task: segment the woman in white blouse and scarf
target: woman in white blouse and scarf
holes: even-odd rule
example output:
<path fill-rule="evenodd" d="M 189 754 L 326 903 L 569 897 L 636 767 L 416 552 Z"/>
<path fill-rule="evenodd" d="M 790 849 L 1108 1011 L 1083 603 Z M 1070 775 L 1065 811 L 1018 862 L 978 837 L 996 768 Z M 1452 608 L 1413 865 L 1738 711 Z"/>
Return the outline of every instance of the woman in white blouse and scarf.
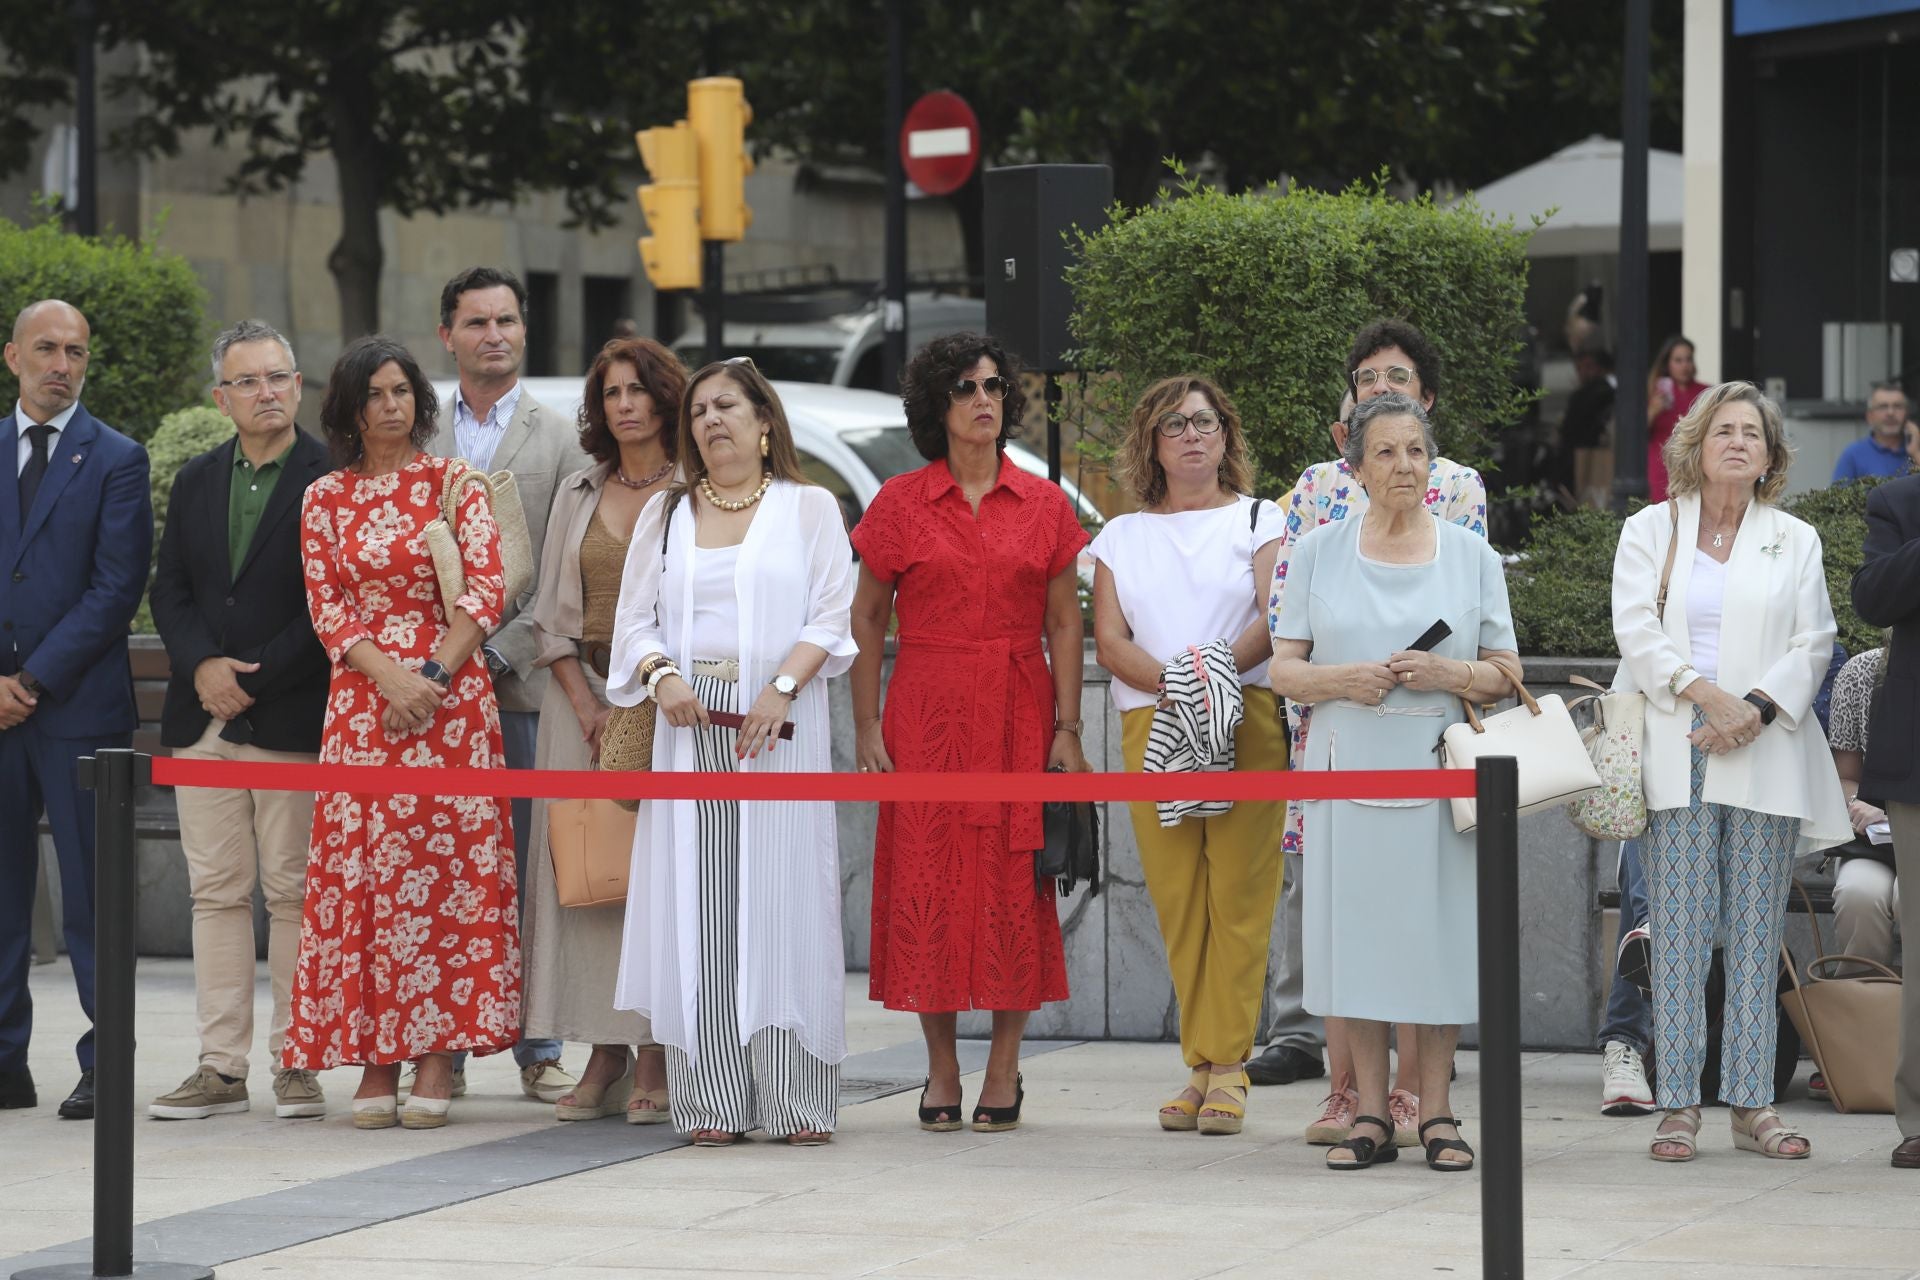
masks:
<path fill-rule="evenodd" d="M 606 684 L 613 704 L 659 703 L 653 771 L 825 772 L 831 769 L 826 677 L 846 670 L 856 653 L 848 616 L 856 578 L 843 518 L 833 495 L 805 479 L 781 403 L 751 361 L 709 364 L 692 377 L 679 411 L 679 454 L 688 480 L 648 502 L 628 552 Z M 755 1128 L 799 1146 L 825 1143 L 836 1125 L 839 1065 L 845 1056 L 840 888 L 834 813 L 830 802 L 644 802 L 636 838 L 616 1005 L 646 1013 L 667 1054 L 672 1122 L 699 1145 L 725 1146 Z M 710 711 L 744 716 L 739 730 L 714 725 Z M 777 734 L 791 720 L 791 741 Z"/>
<path fill-rule="evenodd" d="M 1705 984 L 1715 938 L 1724 929 L 1727 981 L 1720 1095 L 1730 1104 L 1735 1147 L 1782 1159 L 1806 1158 L 1810 1143 L 1783 1123 L 1771 1105 L 1777 1024 L 1775 986 L 1786 896 L 1795 855 L 1843 843 L 1851 830 L 1832 755 L 1810 706 L 1828 667 L 1836 630 L 1816 530 L 1773 505 L 1785 487 L 1789 457 L 1778 408 L 1749 383 L 1732 381 L 1703 392 L 1665 444 L 1670 498 L 1628 518 L 1617 551 L 1612 589 L 1614 630 L 1623 660 L 1615 688 L 1640 690 L 1647 698 L 1642 766 L 1649 822 L 1643 856 L 1649 893 L 1659 1105 L 1666 1111 L 1650 1144 L 1654 1160 L 1686 1161 L 1695 1154 L 1706 1039 Z M 1657 596 L 1671 548 L 1671 569 L 1663 614 Z"/>

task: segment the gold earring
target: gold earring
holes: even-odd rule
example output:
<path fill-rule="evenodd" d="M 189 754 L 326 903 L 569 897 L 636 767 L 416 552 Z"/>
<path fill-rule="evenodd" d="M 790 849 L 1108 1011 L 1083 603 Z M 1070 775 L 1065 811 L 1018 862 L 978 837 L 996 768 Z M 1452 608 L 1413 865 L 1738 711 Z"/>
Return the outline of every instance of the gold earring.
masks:
<path fill-rule="evenodd" d="M 766 458 L 770 456 L 770 433 L 763 433 L 760 439 L 759 446 L 759 450 L 762 457 Z"/>

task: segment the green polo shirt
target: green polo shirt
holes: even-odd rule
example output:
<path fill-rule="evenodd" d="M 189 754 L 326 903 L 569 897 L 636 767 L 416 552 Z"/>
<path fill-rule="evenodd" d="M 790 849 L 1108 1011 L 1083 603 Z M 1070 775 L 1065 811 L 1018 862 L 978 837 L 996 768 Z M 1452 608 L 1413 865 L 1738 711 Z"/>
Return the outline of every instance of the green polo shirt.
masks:
<path fill-rule="evenodd" d="M 229 540 L 230 572 L 238 572 L 271 494 L 297 441 L 297 435 L 278 456 L 257 468 L 248 460 L 243 450 L 236 445 L 229 504 Z"/>

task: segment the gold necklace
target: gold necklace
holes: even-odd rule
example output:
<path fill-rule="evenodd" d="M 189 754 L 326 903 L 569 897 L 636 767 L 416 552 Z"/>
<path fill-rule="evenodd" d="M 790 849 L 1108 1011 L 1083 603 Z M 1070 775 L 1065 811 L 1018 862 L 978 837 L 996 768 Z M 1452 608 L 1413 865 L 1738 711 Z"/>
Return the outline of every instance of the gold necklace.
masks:
<path fill-rule="evenodd" d="M 672 469 L 674 464 L 670 459 L 653 473 L 640 480 L 634 480 L 625 476 L 622 468 L 617 464 L 613 475 L 618 482 L 629 489 L 638 490 L 647 488 L 664 478 Z"/>
<path fill-rule="evenodd" d="M 722 498 L 712 487 L 709 477 L 702 476 L 699 482 L 699 487 L 706 500 L 712 505 L 721 510 L 735 512 L 747 509 L 755 504 L 764 496 L 771 484 L 772 476 L 770 472 L 763 474 L 759 485 L 750 495 L 743 499 L 735 500 Z"/>

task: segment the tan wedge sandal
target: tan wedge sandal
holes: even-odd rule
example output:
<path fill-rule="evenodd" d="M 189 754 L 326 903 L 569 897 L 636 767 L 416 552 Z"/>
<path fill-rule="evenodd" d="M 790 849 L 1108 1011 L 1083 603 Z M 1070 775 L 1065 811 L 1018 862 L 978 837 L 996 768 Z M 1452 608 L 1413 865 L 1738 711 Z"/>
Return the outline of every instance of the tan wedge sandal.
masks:
<path fill-rule="evenodd" d="M 1208 1087 L 1196 1121 L 1198 1131 L 1204 1135 L 1238 1135 L 1243 1129 L 1249 1079 L 1243 1068 L 1223 1073 L 1210 1073 L 1207 1078 Z M 1225 1094 L 1225 1100 L 1215 1101 L 1215 1094 Z M 1223 1114 L 1204 1114 L 1209 1111 Z"/>
<path fill-rule="evenodd" d="M 1190 1132 L 1198 1129 L 1197 1114 L 1203 1103 L 1207 1087 L 1208 1073 L 1204 1068 L 1196 1068 L 1191 1071 L 1186 1087 L 1197 1095 L 1197 1099 L 1189 1099 L 1183 1096 L 1176 1096 L 1163 1105 L 1158 1114 L 1159 1126 L 1164 1130 L 1176 1132 Z"/>
<path fill-rule="evenodd" d="M 1805 1136 L 1784 1123 L 1772 1105 L 1749 1109 L 1743 1117 L 1739 1109 L 1733 1109 L 1731 1120 L 1734 1144 L 1737 1149 L 1756 1152 L 1769 1158 L 1791 1160 L 1808 1158 L 1811 1153 L 1810 1143 Z M 1801 1145 L 1798 1150 L 1783 1150 L 1785 1143 L 1797 1139 Z"/>
<path fill-rule="evenodd" d="M 626 1123 L 640 1125 L 662 1124 L 671 1120 L 668 1087 L 644 1091 L 638 1087 L 638 1057 L 639 1053 L 654 1052 L 664 1055 L 664 1048 L 657 1046 L 645 1046 L 636 1051 L 636 1059 L 632 1077 L 632 1089 L 624 1105 Z"/>
<path fill-rule="evenodd" d="M 1650 1143 L 1650 1155 L 1653 1160 L 1661 1162 L 1685 1162 L 1693 1160 L 1697 1152 L 1697 1136 L 1701 1122 L 1701 1113 L 1698 1105 L 1666 1111 Z M 1684 1154 L 1676 1155 L 1662 1152 L 1657 1149 L 1663 1145 L 1684 1147 Z M 1667 1129 L 1668 1122 L 1679 1120 L 1682 1127 Z"/>

